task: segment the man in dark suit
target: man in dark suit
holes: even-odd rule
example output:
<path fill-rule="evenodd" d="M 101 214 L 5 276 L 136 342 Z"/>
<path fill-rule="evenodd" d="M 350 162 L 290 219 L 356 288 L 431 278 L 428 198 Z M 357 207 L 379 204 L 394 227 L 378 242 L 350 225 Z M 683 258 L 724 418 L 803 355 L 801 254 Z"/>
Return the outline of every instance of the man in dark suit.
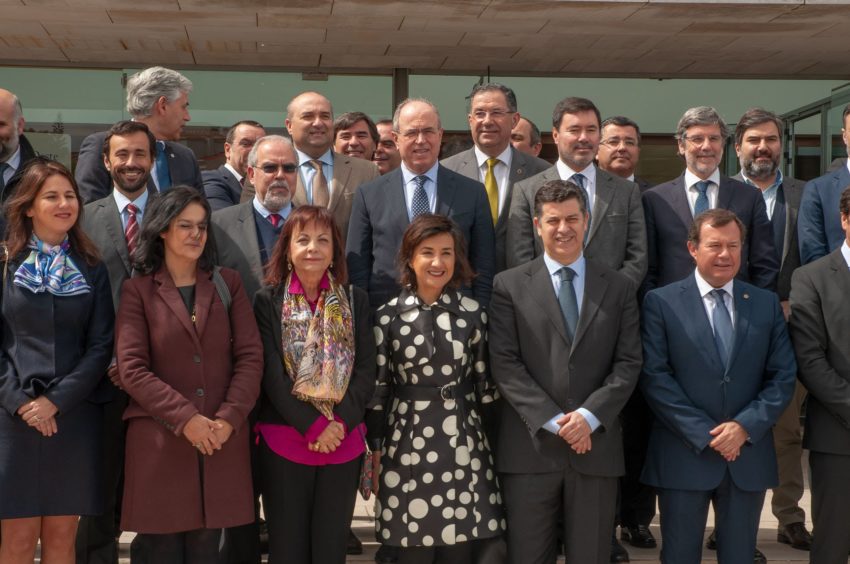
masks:
<path fill-rule="evenodd" d="M 614 116 L 606 119 L 602 122 L 601 139 L 597 156 L 597 163 L 600 168 L 637 184 L 641 192 L 648 190 L 651 186 L 649 182 L 634 175 L 639 161 L 641 136 L 639 127 L 636 122 L 625 116 Z"/>
<path fill-rule="evenodd" d="M 484 184 L 496 234 L 496 273 L 506 269 L 506 243 L 508 219 L 513 188 L 516 183 L 544 171 L 551 166 L 548 162 L 525 154 L 514 149 L 510 142 L 512 129 L 519 120 L 516 97 L 511 89 L 501 84 L 490 83 L 474 86 L 470 96 L 468 120 L 474 146 L 470 149 L 443 160 L 441 164 L 447 168 Z"/>
<path fill-rule="evenodd" d="M 846 159 L 839 167 L 832 166 L 827 173 L 808 182 L 805 187 L 799 211 L 798 228 L 800 251 L 802 264 L 807 264 L 836 250 L 844 242 L 844 234 L 838 213 L 840 197 L 846 187 L 850 186 L 850 159 Z M 850 155 L 850 103 L 843 109 L 842 122 L 842 137 Z"/>
<path fill-rule="evenodd" d="M 105 135 L 101 156 L 112 181 L 114 191 L 105 197 L 86 205 L 83 216 L 83 229 L 97 246 L 108 272 L 114 308 L 117 313 L 122 283 L 133 275 L 131 251 L 136 245 L 149 196 L 146 188 L 155 152 L 155 138 L 142 122 L 122 121 L 115 124 Z M 79 522 L 76 545 L 76 564 L 118 564 L 118 535 L 117 518 L 120 513 L 124 464 L 125 427 L 122 417 L 127 404 L 127 395 L 119 388 L 116 364 L 111 364 L 106 377 L 100 381 L 97 397 L 103 402 L 104 419 L 103 423 L 104 511 L 100 516 L 82 516 Z"/>
<path fill-rule="evenodd" d="M 408 99 L 399 104 L 394 115 L 394 132 L 402 160 L 400 168 L 360 187 L 354 196 L 347 245 L 347 260 L 351 282 L 368 291 L 372 307 L 377 308 L 396 295 L 399 289 L 396 259 L 404 231 L 413 217 L 426 212 L 446 215 L 455 221 L 464 235 L 471 265 L 477 274 L 472 285 L 472 295 L 485 306 L 489 302 L 495 265 L 495 239 L 492 219 L 486 193 L 482 184 L 450 170 L 438 163 L 442 130 L 438 111 L 430 102 L 420 99 Z"/>
<path fill-rule="evenodd" d="M 797 239 L 797 215 L 803 190 L 804 183 L 796 179 L 784 177 L 780 169 L 783 123 L 775 113 L 759 108 L 749 109 L 738 121 L 735 132 L 735 148 L 742 170 L 733 178 L 759 188 L 765 201 L 767 214 L 773 229 L 775 247 L 780 255 L 780 268 L 776 290 L 787 321 L 792 272 L 801 265 Z M 771 507 L 779 525 L 778 541 L 802 550 L 809 550 L 812 538 L 805 526 L 805 511 L 798 505 L 804 490 L 804 479 L 802 465 L 802 429 L 800 423 L 801 408 L 805 397 L 805 388 L 798 382 L 791 402 L 776 424 L 773 431 L 778 465 L 779 485 L 772 490 Z"/>
<path fill-rule="evenodd" d="M 777 484 L 776 462 L 771 429 L 791 399 L 796 379 L 796 362 L 777 295 L 735 279 L 741 260 L 745 225 L 728 209 L 712 209 L 698 215 L 690 228 L 687 245 L 697 269 L 684 279 L 647 293 L 642 310 L 644 363 L 640 386 L 655 416 L 642 480 L 658 489 L 663 545 L 661 558 L 663 564 L 698 564 L 702 559 L 702 543 L 709 503 L 714 501 L 719 562 L 746 562 L 753 556 L 765 490 Z"/>
<path fill-rule="evenodd" d="M 846 314 L 846 303 L 850 290 L 850 188 L 843 191 L 839 200 L 839 217 L 846 237 L 838 248 L 826 256 L 796 270 L 792 276 L 790 330 L 799 365 L 799 378 L 809 392 L 803 446 L 808 449 L 811 474 L 812 513 L 814 529 L 810 563 L 815 564 L 831 564 L 846 561 L 850 546 L 846 525 L 850 520 L 850 489 L 847 478 L 850 473 L 850 406 L 850 347 L 850 323 Z"/>
<path fill-rule="evenodd" d="M 679 121 L 676 134 L 679 153 L 686 161 L 686 170 L 682 176 L 646 191 L 643 195 L 643 205 L 646 221 L 648 252 L 648 271 L 642 287 L 643 292 L 681 280 L 693 270 L 693 260 L 687 249 L 687 236 L 694 217 L 709 209 L 721 208 L 733 211 L 744 224 L 746 236 L 741 254 L 742 262 L 737 277 L 758 287 L 775 290 L 780 261 L 774 247 L 773 228 L 767 216 L 764 199 L 757 188 L 721 175 L 718 167 L 723 157 L 723 143 L 729 135 L 728 127 L 714 108 L 702 106 L 688 109 Z"/>
<path fill-rule="evenodd" d="M 215 170 L 202 172 L 205 194 L 212 210 L 216 211 L 239 203 L 243 186 L 246 181 L 247 167 L 247 157 L 257 140 L 265 135 L 265 130 L 260 123 L 250 120 L 244 120 L 236 123 L 227 131 L 224 147 L 226 162 Z"/>
<path fill-rule="evenodd" d="M 379 137 L 372 160 L 382 176 L 398 168 L 401 163 L 401 159 L 393 133 L 392 120 L 389 119 L 376 122 L 376 127 Z"/>
<path fill-rule="evenodd" d="M 148 188 L 150 192 L 162 192 L 174 185 L 190 185 L 203 192 L 203 181 L 197 160 L 191 149 L 178 143 L 185 123 L 190 120 L 188 98 L 193 83 L 178 72 L 161 67 L 151 67 L 131 76 L 127 83 L 127 110 L 134 120 L 145 124 L 157 140 L 157 148 Z M 90 202 L 105 197 L 111 191 L 111 178 L 104 165 L 101 151 L 107 132 L 97 132 L 86 137 L 81 144 L 75 171 L 75 176 L 83 201 Z"/>
<path fill-rule="evenodd" d="M 533 157 L 538 157 L 542 149 L 543 145 L 540 131 L 536 124 L 524 116 L 521 116 L 511 131 L 511 144 L 517 150 Z"/>
<path fill-rule="evenodd" d="M 5 202 L 11 194 L 20 177 L 19 172 L 27 162 L 36 156 L 35 152 L 23 133 L 25 122 L 21 103 L 18 97 L 10 91 L 0 88 L 0 203 Z"/>
<path fill-rule="evenodd" d="M 633 283 L 625 276 L 599 262 L 583 257 L 582 249 L 588 218 L 583 191 L 570 181 L 554 180 L 546 182 L 535 195 L 534 224 L 545 247 L 542 257 L 496 275 L 489 315 L 489 337 L 492 375 L 504 399 L 500 415 L 500 430 L 495 451 L 508 518 L 508 549 L 511 561 L 533 564 L 555 563 L 557 523 L 562 519 L 567 562 L 601 564 L 609 561 L 617 491 L 617 478 L 625 471 L 619 414 L 636 385 L 641 363 L 638 310 Z"/>
<path fill-rule="evenodd" d="M 593 102 L 583 98 L 566 98 L 557 104 L 553 113 L 553 138 L 558 148 L 559 158 L 555 166 L 516 185 L 512 196 L 507 239 L 507 265 L 510 267 L 525 263 L 543 253 L 542 243 L 534 228 L 533 221 L 535 192 L 548 180 L 572 180 L 584 189 L 589 204 L 590 220 L 584 252 L 585 257 L 594 259 L 626 275 L 637 287 L 643 279 L 646 269 L 646 231 L 639 190 L 636 184 L 596 167 L 594 163 L 600 140 L 600 114 Z"/>

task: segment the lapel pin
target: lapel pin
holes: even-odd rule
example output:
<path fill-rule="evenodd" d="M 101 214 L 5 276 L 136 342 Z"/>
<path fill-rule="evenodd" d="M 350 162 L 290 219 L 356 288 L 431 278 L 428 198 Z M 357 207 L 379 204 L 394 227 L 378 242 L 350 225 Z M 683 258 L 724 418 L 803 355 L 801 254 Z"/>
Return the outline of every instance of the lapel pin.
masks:
<path fill-rule="evenodd" d="M 744 293 L 743 295 L 743 299 L 749 299 L 749 297 L 750 297 L 748 293 Z"/>

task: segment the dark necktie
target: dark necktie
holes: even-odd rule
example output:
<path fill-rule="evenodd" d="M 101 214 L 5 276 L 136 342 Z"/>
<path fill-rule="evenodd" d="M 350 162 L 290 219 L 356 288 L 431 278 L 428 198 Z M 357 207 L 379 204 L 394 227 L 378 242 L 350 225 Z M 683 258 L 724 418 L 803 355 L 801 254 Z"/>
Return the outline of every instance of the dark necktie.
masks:
<path fill-rule="evenodd" d="M 571 342 L 574 337 L 579 315 L 576 293 L 572 281 L 575 276 L 575 271 L 568 267 L 562 267 L 559 271 L 561 282 L 558 299 L 565 322 L 568 335 Z"/>
<path fill-rule="evenodd" d="M 419 175 L 414 178 L 415 187 L 411 205 L 411 219 L 412 219 L 422 214 L 430 213 L 430 206 L 426 192 L 424 187 L 427 177 L 423 175 Z"/>
<path fill-rule="evenodd" d="M 11 168 L 8 163 L 2 162 L 4 163 L 0 163 L 0 195 L 4 191 L 6 183 L 5 180 L 5 172 L 7 168 Z"/>
<path fill-rule="evenodd" d="M 129 255 L 130 255 L 132 262 L 132 257 L 135 251 L 138 242 L 139 230 L 139 225 L 137 219 L 137 215 L 140 210 L 136 205 L 131 203 L 126 206 L 127 218 L 125 229 L 125 238 Z"/>
<path fill-rule="evenodd" d="M 164 141 L 157 141 L 156 145 L 157 149 L 156 160 L 156 173 L 159 191 L 159 192 L 163 192 L 171 188 L 172 182 L 168 165 L 168 157 L 166 153 L 166 147 Z"/>
<path fill-rule="evenodd" d="M 272 213 L 268 215 L 268 219 L 276 231 L 282 223 L 282 217 L 277 213 Z"/>
<path fill-rule="evenodd" d="M 709 210 L 709 203 L 707 191 L 712 182 L 706 181 L 700 181 L 695 184 L 695 186 L 698 192 L 698 196 L 695 202 L 694 209 L 694 217 L 695 217 L 704 212 Z"/>
<path fill-rule="evenodd" d="M 724 298 L 726 291 L 722 289 L 715 289 L 710 292 L 715 301 L 715 305 L 712 315 L 712 321 L 714 329 L 714 336 L 717 349 L 724 366 L 727 365 L 733 342 L 733 337 L 734 331 L 732 325 L 730 314 L 726 306 Z"/>

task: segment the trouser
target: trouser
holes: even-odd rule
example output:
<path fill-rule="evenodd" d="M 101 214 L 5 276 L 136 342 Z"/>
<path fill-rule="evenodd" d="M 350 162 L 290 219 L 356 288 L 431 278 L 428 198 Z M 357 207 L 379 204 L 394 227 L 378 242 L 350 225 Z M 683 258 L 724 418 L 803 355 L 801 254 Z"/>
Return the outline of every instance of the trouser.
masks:
<path fill-rule="evenodd" d="M 850 456 L 832 454 L 810 451 L 809 456 L 811 471 L 811 478 L 813 541 L 810 556 L 810 564 L 846 564 L 850 547 L 850 488 L 848 480 L 850 476 Z"/>
<path fill-rule="evenodd" d="M 198 529 L 191 531 L 169 534 L 138 534 L 134 539 L 131 545 L 131 564 L 223 564 L 226 560 L 226 546 L 223 529 Z"/>
<path fill-rule="evenodd" d="M 807 392 L 798 380 L 792 400 L 773 428 L 773 432 L 778 468 L 779 485 L 772 490 L 771 509 L 781 528 L 796 523 L 805 523 L 805 511 L 798 505 L 804 490 L 804 479 L 802 463 L 802 427 L 800 423 L 800 413 Z"/>

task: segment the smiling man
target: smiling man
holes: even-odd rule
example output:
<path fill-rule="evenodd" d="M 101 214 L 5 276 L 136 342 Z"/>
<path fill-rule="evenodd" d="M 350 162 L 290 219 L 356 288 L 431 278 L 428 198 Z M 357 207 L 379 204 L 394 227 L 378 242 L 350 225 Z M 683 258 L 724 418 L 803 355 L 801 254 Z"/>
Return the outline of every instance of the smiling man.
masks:
<path fill-rule="evenodd" d="M 347 112 L 337 117 L 334 121 L 334 151 L 351 157 L 368 160 L 372 160 L 379 138 L 378 130 L 370 117 L 362 112 Z"/>
<path fill-rule="evenodd" d="M 641 135 L 637 123 L 625 116 L 614 116 L 603 120 L 601 139 L 597 156 L 597 161 L 600 168 L 630 181 L 636 182 L 642 192 L 652 187 L 648 182 L 635 176 L 635 171 L 639 163 Z"/>
<path fill-rule="evenodd" d="M 379 135 L 379 139 L 372 160 L 378 168 L 380 174 L 383 175 L 396 169 L 401 165 L 401 159 L 393 133 L 392 119 L 387 120 L 382 120 L 376 123 L 376 128 Z"/>

